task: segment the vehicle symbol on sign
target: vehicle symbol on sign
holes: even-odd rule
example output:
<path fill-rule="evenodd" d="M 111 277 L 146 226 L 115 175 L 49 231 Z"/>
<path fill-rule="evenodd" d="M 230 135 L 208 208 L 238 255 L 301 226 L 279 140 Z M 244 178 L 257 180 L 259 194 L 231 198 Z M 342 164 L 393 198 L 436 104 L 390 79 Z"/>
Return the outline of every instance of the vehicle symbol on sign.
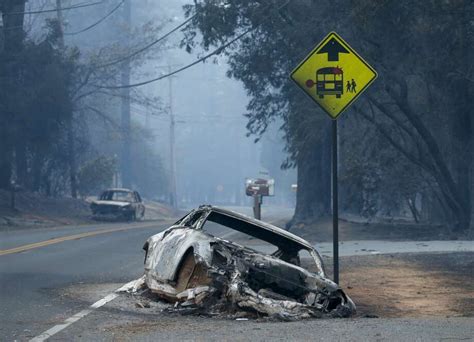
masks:
<path fill-rule="evenodd" d="M 342 68 L 338 67 L 325 67 L 317 70 L 316 73 L 316 82 L 310 79 L 306 81 L 306 86 L 310 88 L 316 85 L 316 92 L 319 98 L 324 98 L 325 95 L 334 95 L 339 99 L 344 92 L 344 87 L 343 72 Z"/>

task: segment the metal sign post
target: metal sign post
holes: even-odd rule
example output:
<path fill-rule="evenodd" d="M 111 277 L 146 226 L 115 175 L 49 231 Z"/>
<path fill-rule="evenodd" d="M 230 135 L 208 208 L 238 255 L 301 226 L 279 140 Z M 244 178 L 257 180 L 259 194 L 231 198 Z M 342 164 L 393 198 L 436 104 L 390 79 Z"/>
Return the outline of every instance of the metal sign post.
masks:
<path fill-rule="evenodd" d="M 360 95 L 377 77 L 376 71 L 365 61 L 335 32 L 330 32 L 291 73 L 292 80 L 333 119 L 332 124 L 332 200 L 333 222 L 334 281 L 339 284 L 339 245 L 338 222 L 338 185 L 337 144 L 337 119 L 341 113 L 351 105 Z"/>
<path fill-rule="evenodd" d="M 335 283 L 339 283 L 339 245 L 338 222 L 338 167 L 337 162 L 338 158 L 337 133 L 337 127 L 338 125 L 337 120 L 333 120 L 332 123 L 332 189 L 332 202 L 333 224 L 333 259 L 334 281 Z"/>

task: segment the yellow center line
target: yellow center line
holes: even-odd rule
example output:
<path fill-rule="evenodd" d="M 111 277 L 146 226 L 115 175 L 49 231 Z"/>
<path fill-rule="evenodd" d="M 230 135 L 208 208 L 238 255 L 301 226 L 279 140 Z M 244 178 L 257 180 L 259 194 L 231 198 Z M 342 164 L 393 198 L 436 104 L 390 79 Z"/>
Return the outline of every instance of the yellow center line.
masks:
<path fill-rule="evenodd" d="M 0 250 L 0 256 L 5 255 L 17 253 L 50 245 L 72 240 L 75 240 L 83 238 L 109 233 L 123 231 L 132 229 L 149 228 L 153 227 L 157 224 L 151 224 L 136 226 L 131 226 L 101 230 L 66 236 L 52 239 L 29 244 L 9 249 L 4 250 Z"/>

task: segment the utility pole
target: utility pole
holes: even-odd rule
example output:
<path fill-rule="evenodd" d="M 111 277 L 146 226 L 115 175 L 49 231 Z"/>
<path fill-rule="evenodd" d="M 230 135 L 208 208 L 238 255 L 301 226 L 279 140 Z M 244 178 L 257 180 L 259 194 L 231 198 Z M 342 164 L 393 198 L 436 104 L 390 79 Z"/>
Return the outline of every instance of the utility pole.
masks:
<path fill-rule="evenodd" d="M 176 172 L 175 149 L 175 122 L 173 110 L 173 103 L 172 80 L 172 76 L 168 77 L 169 85 L 169 102 L 170 124 L 170 131 L 169 135 L 170 139 L 169 145 L 170 149 L 169 155 L 170 153 L 170 205 L 175 209 L 177 209 L 176 183 Z M 168 72 L 171 73 L 171 65 L 168 65 Z"/>
<path fill-rule="evenodd" d="M 154 177 L 153 173 L 149 172 L 150 169 L 148 163 L 149 165 L 149 160 L 147 150 L 147 145 L 145 142 L 143 145 L 143 160 L 144 176 L 143 176 L 146 182 L 150 181 L 151 178 Z M 150 118 L 149 120 L 150 112 L 150 105 L 148 99 L 146 105 L 145 123 L 145 127 L 148 128 L 150 127 Z"/>
<path fill-rule="evenodd" d="M 121 174 L 122 186 L 125 187 L 130 188 L 132 185 L 131 150 L 131 129 L 130 106 L 130 88 L 123 88 L 121 91 L 121 119 L 122 137 L 121 166 Z M 131 22 L 131 0 L 125 0 L 123 11 L 123 21 L 125 25 L 125 38 L 124 40 L 127 51 L 130 46 Z M 130 76 L 131 70 L 130 59 L 128 58 L 122 63 L 121 78 L 121 84 L 126 85 L 130 84 Z"/>
<path fill-rule="evenodd" d="M 67 128 L 66 126 L 67 134 L 67 143 L 68 155 L 69 173 L 70 179 L 71 195 L 73 198 L 77 198 L 77 169 L 75 151 L 74 131 L 73 124 L 74 120 L 72 107 L 67 119 Z M 64 54 L 65 50 L 63 19 L 61 3 L 61 0 L 56 0 L 56 7 L 58 24 L 59 40 L 59 46 L 62 54 Z"/>
<path fill-rule="evenodd" d="M 63 51 L 64 53 L 65 46 L 64 39 L 64 35 L 63 20 L 62 9 L 61 0 L 56 0 L 56 7 L 58 24 L 59 38 L 59 45 L 62 53 Z"/>

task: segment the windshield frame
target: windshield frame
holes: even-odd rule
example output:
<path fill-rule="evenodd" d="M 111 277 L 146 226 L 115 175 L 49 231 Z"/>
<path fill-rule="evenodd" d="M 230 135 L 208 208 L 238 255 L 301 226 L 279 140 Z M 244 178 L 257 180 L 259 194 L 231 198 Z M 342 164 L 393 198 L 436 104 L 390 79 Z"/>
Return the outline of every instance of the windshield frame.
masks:
<path fill-rule="evenodd" d="M 134 203 L 133 198 L 135 198 L 135 196 L 133 192 L 132 191 L 120 190 L 106 190 L 100 195 L 99 200 L 104 201 L 110 201 L 128 203 Z M 132 198 L 132 200 L 117 199 L 113 199 L 114 196 L 112 196 L 116 193 L 123 193 L 127 195 L 127 196 L 131 194 Z M 106 196 L 109 198 L 104 198 L 104 197 L 109 194 L 112 194 L 111 196 Z"/>

